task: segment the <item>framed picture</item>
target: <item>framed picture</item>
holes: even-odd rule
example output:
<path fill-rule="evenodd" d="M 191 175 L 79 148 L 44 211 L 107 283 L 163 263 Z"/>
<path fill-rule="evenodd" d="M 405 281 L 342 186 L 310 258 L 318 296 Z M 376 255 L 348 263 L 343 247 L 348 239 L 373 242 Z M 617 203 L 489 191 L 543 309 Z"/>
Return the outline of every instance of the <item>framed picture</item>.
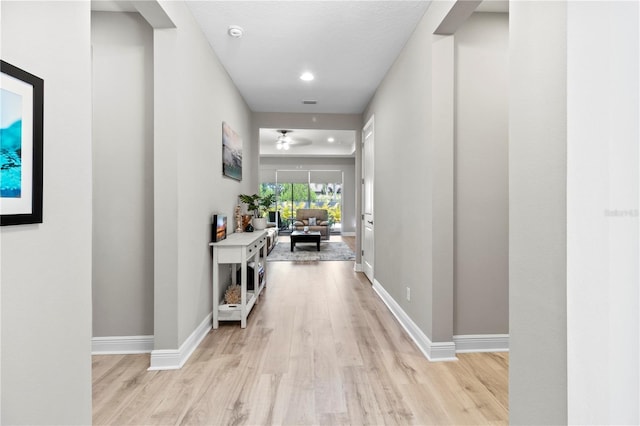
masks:
<path fill-rule="evenodd" d="M 0 61 L 0 226 L 42 223 L 43 171 L 43 80 L 27 72 L 4 61 Z"/>
<path fill-rule="evenodd" d="M 212 222 L 212 231 L 211 242 L 217 242 L 221 241 L 225 239 L 227 235 L 227 217 L 223 215 L 219 215 L 215 214 L 217 215 L 213 215 Z"/>
<path fill-rule="evenodd" d="M 242 180 L 242 140 L 240 137 L 227 123 L 223 122 L 222 127 L 223 162 L 223 175 L 240 181 Z"/>

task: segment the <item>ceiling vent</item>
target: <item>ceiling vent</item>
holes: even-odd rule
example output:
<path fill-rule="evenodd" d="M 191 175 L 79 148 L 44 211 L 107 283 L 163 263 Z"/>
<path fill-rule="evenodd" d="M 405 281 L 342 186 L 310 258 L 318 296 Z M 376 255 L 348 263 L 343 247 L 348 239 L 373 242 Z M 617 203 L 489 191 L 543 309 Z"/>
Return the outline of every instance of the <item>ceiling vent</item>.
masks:
<path fill-rule="evenodd" d="M 317 104 L 317 100 L 303 100 L 302 103 L 306 105 L 313 105 Z"/>

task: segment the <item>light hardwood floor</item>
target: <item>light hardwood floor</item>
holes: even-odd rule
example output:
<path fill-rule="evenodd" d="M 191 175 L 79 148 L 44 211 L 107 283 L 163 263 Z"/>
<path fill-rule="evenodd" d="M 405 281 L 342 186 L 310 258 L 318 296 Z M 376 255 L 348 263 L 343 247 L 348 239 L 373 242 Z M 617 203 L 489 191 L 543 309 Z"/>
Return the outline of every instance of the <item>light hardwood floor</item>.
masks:
<path fill-rule="evenodd" d="M 407 336 L 361 274 L 353 272 L 353 262 L 322 262 L 310 263 L 270 262 L 269 281 L 263 297 L 249 317 L 247 329 L 242 330 L 237 323 L 221 323 L 220 328 L 209 333 L 181 370 L 147 372 L 149 355 L 105 355 L 93 357 L 93 424 L 132 425 L 173 424 L 206 425 L 260 425 L 283 424 L 291 425 L 474 424 L 506 424 L 508 420 L 508 355 L 503 353 L 459 354 L 458 362 L 428 362 Z"/>

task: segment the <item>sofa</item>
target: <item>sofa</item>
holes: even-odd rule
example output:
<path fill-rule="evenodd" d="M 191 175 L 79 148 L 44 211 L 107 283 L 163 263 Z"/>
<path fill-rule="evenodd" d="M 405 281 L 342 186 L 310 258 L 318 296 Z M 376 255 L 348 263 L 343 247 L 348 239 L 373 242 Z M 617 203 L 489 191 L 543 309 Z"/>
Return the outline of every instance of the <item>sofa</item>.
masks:
<path fill-rule="evenodd" d="M 269 227 L 264 230 L 267 232 L 267 245 L 268 253 L 270 253 L 273 248 L 274 248 L 278 241 L 278 235 L 279 233 L 278 228 L 273 227 Z"/>
<path fill-rule="evenodd" d="M 293 230 L 303 231 L 305 226 L 309 226 L 309 231 L 319 231 L 321 234 L 321 239 L 328 240 L 330 236 L 329 229 L 329 222 L 328 211 L 325 209 L 296 209 L 296 218 L 293 224 Z M 312 224 L 315 218 L 315 225 Z"/>
<path fill-rule="evenodd" d="M 270 228 L 274 227 L 282 230 L 286 227 L 281 219 L 279 211 L 270 211 L 268 212 L 267 223 L 267 228 Z"/>

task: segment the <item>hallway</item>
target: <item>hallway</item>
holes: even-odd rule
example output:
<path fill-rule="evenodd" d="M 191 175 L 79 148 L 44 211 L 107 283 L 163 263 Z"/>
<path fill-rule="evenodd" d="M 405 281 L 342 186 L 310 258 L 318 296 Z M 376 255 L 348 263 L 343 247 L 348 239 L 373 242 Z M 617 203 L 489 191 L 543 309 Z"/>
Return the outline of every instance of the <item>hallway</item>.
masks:
<path fill-rule="evenodd" d="M 508 423 L 508 355 L 504 353 L 460 354 L 457 362 L 430 363 L 408 338 L 362 274 L 353 272 L 353 262 L 320 262 L 297 264 L 286 262 L 271 262 L 266 291 L 249 318 L 248 326 L 244 331 L 235 323 L 222 323 L 219 329 L 209 333 L 182 369 L 169 371 L 147 371 L 149 355 L 115 355 L 93 356 L 93 424 L 189 424 L 196 425 L 241 424 L 256 425 L 279 424 L 478 424 Z"/>

